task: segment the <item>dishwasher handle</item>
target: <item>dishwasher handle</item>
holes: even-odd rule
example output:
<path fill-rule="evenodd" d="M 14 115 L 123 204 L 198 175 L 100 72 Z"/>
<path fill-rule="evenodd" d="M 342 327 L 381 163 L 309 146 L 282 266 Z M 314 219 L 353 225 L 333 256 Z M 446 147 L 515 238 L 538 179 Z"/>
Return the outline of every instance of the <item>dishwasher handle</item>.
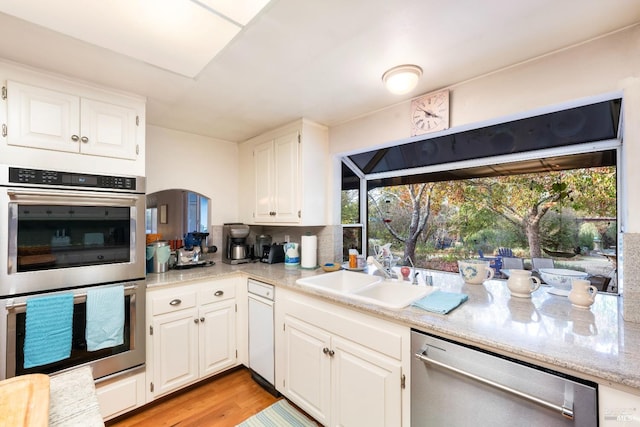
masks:
<path fill-rule="evenodd" d="M 499 389 L 508 393 L 513 394 L 530 401 L 553 410 L 559 411 L 563 417 L 570 419 L 574 418 L 573 402 L 566 400 L 563 406 L 555 404 L 496 382 L 487 379 L 457 368 L 435 360 L 428 357 L 420 353 L 416 353 L 414 356 L 423 362 L 438 366 L 445 369 L 490 386 Z"/>

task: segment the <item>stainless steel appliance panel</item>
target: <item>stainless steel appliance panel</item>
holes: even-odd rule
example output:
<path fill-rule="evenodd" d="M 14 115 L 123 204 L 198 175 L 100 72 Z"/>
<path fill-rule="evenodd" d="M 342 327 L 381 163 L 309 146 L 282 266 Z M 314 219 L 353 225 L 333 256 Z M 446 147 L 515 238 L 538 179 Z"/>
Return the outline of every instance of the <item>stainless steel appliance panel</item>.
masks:
<path fill-rule="evenodd" d="M 85 307 L 87 287 L 73 290 L 74 296 L 74 312 L 72 350 L 69 358 L 50 364 L 27 369 L 23 369 L 23 349 L 25 333 L 26 307 L 26 297 L 11 298 L 2 300 L 2 305 L 4 317 L 0 323 L 4 326 L 0 332 L 0 336 L 6 344 L 6 364 L 0 370 L 0 374 L 5 370 L 5 374 L 0 376 L 8 378 L 31 373 L 49 373 L 58 372 L 84 365 L 91 366 L 94 378 L 100 378 L 145 364 L 145 280 L 123 283 L 125 290 L 125 336 L 123 345 L 95 351 L 87 351 L 84 337 L 86 316 Z M 47 295 L 56 294 L 52 292 Z"/>
<path fill-rule="evenodd" d="M 145 274 L 145 210 L 144 177 L 113 177 L 16 168 L 0 164 L 0 298 L 9 296 L 144 278 Z"/>
<path fill-rule="evenodd" d="M 573 426 L 588 427 L 597 425 L 597 384 L 513 360 L 479 349 L 458 344 L 416 331 L 412 331 L 411 422 L 412 426 L 461 426 L 480 425 L 503 426 L 509 425 L 528 426 Z"/>

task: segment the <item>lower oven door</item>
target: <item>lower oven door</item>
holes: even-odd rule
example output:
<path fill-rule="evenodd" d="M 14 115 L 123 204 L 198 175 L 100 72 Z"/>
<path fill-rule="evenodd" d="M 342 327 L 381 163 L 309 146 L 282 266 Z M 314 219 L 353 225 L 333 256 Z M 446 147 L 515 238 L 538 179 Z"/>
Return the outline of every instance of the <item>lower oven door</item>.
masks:
<path fill-rule="evenodd" d="M 411 426 L 418 426 L 550 426 L 577 426 L 584 427 L 597 426 L 597 388 L 596 384 L 523 363 L 481 350 L 431 336 L 412 330 L 411 403 Z"/>
<path fill-rule="evenodd" d="M 71 353 L 70 357 L 53 363 L 24 369 L 24 352 L 26 313 L 26 297 L 3 300 L 5 312 L 2 323 L 6 323 L 1 332 L 6 335 L 2 341 L 7 343 L 5 374 L 6 378 L 33 373 L 43 373 L 47 374 L 85 365 L 91 365 L 95 379 L 145 364 L 145 344 L 144 333 L 145 311 L 145 281 L 123 282 L 124 289 L 124 331 L 123 344 L 94 351 L 88 351 L 85 335 L 86 327 L 86 293 L 88 288 L 73 290 L 74 300 Z M 61 292 L 52 292 L 33 296 L 53 295 Z"/>

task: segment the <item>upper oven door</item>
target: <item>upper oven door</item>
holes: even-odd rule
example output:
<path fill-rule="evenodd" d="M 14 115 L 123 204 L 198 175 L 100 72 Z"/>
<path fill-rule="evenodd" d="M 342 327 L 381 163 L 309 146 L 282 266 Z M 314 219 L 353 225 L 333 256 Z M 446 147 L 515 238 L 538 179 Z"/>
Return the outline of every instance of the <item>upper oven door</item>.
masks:
<path fill-rule="evenodd" d="M 0 196 L 1 210 L 0 251 L 0 296 L 17 295 L 63 288 L 143 278 L 145 274 L 144 255 L 145 251 L 144 230 L 145 195 L 75 190 L 58 190 L 3 187 Z"/>

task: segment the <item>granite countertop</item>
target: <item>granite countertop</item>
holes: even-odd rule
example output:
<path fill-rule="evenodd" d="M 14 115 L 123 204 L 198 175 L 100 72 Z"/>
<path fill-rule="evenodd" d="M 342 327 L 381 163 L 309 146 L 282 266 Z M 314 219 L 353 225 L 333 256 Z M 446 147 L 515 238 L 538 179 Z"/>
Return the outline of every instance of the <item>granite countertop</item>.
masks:
<path fill-rule="evenodd" d="M 567 298 L 547 293 L 548 287 L 543 286 L 532 294 L 531 300 L 511 296 L 504 280 L 490 280 L 481 285 L 466 285 L 457 274 L 431 271 L 434 286 L 450 292 L 461 292 L 469 295 L 468 301 L 446 315 L 432 313 L 410 306 L 400 310 L 391 310 L 341 297 L 324 294 L 295 283 L 298 278 L 324 273 L 321 269 L 311 270 L 285 268 L 283 264 L 270 265 L 257 263 L 232 266 L 218 262 L 215 266 L 171 271 L 161 274 L 148 274 L 147 287 L 152 288 L 209 278 L 217 278 L 241 273 L 275 285 L 307 293 L 423 331 L 483 348 L 603 384 L 621 384 L 640 391 L 640 324 L 623 321 L 622 315 L 622 298 L 616 295 L 598 294 L 590 310 L 573 308 Z"/>

